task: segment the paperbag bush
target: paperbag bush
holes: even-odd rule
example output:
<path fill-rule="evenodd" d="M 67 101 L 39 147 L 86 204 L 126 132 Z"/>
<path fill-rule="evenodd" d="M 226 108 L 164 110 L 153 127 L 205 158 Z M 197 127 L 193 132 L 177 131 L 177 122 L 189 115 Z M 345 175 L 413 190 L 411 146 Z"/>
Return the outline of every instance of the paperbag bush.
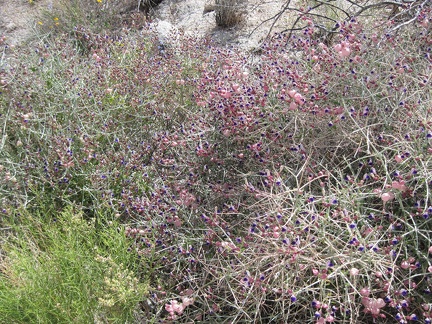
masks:
<path fill-rule="evenodd" d="M 209 40 L 182 35 L 181 43 L 161 49 L 150 26 L 140 31 L 124 30 L 121 35 L 87 34 L 94 45 L 86 56 L 66 36 L 34 44 L 15 67 L 2 69 L 1 122 L 4 126 L 1 156 L 3 215 L 10 215 L 22 205 L 31 211 L 45 205 L 57 212 L 70 205 L 82 210 L 88 220 L 97 217 L 99 208 L 111 210 L 126 227 L 125 236 L 132 240 L 131 249 L 143 257 L 151 255 L 153 260 L 147 273 L 150 295 L 141 301 L 142 318 L 181 322 L 257 322 L 352 323 L 430 321 L 431 265 L 430 259 L 431 201 L 431 96 L 430 85 L 431 65 L 430 10 L 426 7 L 416 22 L 390 34 L 391 23 L 356 20 L 341 22 L 330 46 L 313 37 L 314 22 L 311 17 L 309 28 L 293 35 L 275 34 L 253 58 L 240 50 L 216 47 Z"/>

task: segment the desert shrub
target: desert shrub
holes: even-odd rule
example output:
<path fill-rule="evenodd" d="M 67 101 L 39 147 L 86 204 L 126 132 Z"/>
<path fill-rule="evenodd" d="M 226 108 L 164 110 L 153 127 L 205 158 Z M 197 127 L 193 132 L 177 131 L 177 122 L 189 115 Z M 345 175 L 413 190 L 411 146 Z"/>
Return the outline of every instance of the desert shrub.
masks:
<path fill-rule="evenodd" d="M 347 0 L 327 1 L 303 0 L 294 2 L 288 1 L 281 7 L 280 11 L 267 21 L 272 21 L 272 26 L 268 34 L 269 36 L 275 24 L 283 15 L 292 15 L 294 18 L 293 23 L 283 32 L 288 32 L 291 36 L 293 32 L 303 31 L 313 35 L 313 38 L 319 39 L 327 45 L 331 44 L 334 36 L 338 34 L 340 24 L 343 22 L 347 23 L 354 19 L 369 23 L 376 23 L 387 26 L 392 33 L 417 20 L 423 20 L 422 16 L 425 10 L 430 10 L 430 2 L 426 0 L 416 0 L 408 2 L 404 1 L 391 2 L 378 0 L 368 1 L 357 1 L 355 2 Z"/>
<path fill-rule="evenodd" d="M 198 187 L 193 191 L 202 197 L 199 201 L 212 202 L 202 218 L 207 227 L 204 252 L 194 254 L 192 247 L 186 249 L 187 260 L 195 262 L 189 269 L 206 269 L 206 284 L 214 282 L 215 287 L 204 291 L 208 299 L 195 302 L 211 309 L 206 315 L 219 320 L 260 321 L 287 321 L 293 317 L 308 321 L 337 319 L 344 322 L 370 322 L 372 318 L 385 317 L 402 320 L 418 318 L 430 291 L 428 254 L 429 238 L 430 173 L 422 158 L 415 160 L 413 154 L 430 155 L 429 132 L 422 122 L 432 95 L 423 89 L 428 80 L 422 71 L 429 69 L 429 57 L 417 46 L 430 40 L 421 24 L 398 35 L 385 35 L 363 29 L 362 24 L 354 20 L 344 24 L 333 48 L 312 40 L 307 34 L 288 40 L 282 36 L 265 45 L 257 70 L 239 53 L 214 49 L 206 63 L 197 98 L 209 98 L 200 104 L 207 106 L 212 113 L 204 120 L 195 117 L 194 127 L 201 129 L 196 150 L 199 160 L 189 162 L 191 181 Z M 202 292 L 201 284 L 188 276 L 191 289 Z M 202 95 L 202 89 L 207 89 L 208 95 Z M 411 281 L 405 276 L 411 272 Z"/>
<path fill-rule="evenodd" d="M 232 27 L 238 24 L 243 20 L 244 12 L 244 8 L 245 0 L 236 0 L 232 1 L 224 0 L 215 0 L 215 14 L 216 24 L 221 27 Z"/>
<path fill-rule="evenodd" d="M 162 320 L 217 322 L 317 322 L 366 323 L 384 321 L 430 320 L 430 258 L 431 177 L 430 78 L 430 11 L 425 7 L 416 22 L 391 34 L 392 23 L 365 24 L 360 20 L 341 21 L 331 47 L 313 37 L 314 22 L 311 16 L 309 28 L 292 35 L 276 34 L 252 60 L 241 51 L 215 47 L 210 42 L 183 36 L 178 48 L 157 49 L 157 36 L 146 27 L 141 31 L 124 31 L 117 37 L 85 32 L 94 44 L 86 58 L 65 34 L 53 41 L 46 38 L 28 48 L 26 54 L 8 52 L 22 59 L 17 67 L 2 70 L 1 122 L 4 126 L 0 169 L 3 212 L 6 216 L 22 205 L 31 210 L 43 205 L 59 211 L 69 204 L 85 211 L 88 219 L 96 218 L 98 207 L 108 208 L 128 225 L 124 235 L 133 240 L 132 248 L 142 256 L 153 256 L 148 276 L 151 288 L 151 299 L 143 305 L 144 317 Z"/>
<path fill-rule="evenodd" d="M 27 89 L 8 87 L 7 94 L 21 99 L 5 101 L 3 116 L 9 125 L 7 132 L 8 140 L 4 142 L 2 164 L 15 178 L 20 179 L 18 187 L 25 183 L 27 193 L 31 196 L 37 195 L 41 192 L 52 196 L 51 204 L 56 208 L 62 208 L 70 203 L 79 204 L 89 210 L 96 207 L 99 195 L 120 195 L 125 181 L 130 181 L 124 171 L 128 168 L 120 161 L 134 154 L 128 147 L 128 140 L 120 142 L 121 132 L 114 136 L 109 129 L 115 123 L 125 130 L 124 136 L 128 138 L 126 123 L 140 124 L 132 118 L 139 108 L 129 100 L 124 87 L 118 93 L 114 87 L 117 81 L 110 75 L 101 74 L 102 67 L 99 56 L 95 54 L 93 63 L 79 60 L 81 49 L 69 42 L 69 37 L 65 36 L 63 40 L 57 39 L 57 45 L 52 47 L 52 43 L 37 44 L 28 55 L 29 60 L 18 68 L 20 81 Z M 122 44 L 109 37 L 98 36 L 92 40 L 97 44 L 103 42 L 110 43 L 114 48 L 121 48 Z M 100 158 L 108 162 L 107 157 L 117 160 L 120 164 L 117 170 L 105 164 Z M 145 112 L 140 118 L 145 133 L 145 125 L 152 124 L 150 112 L 147 117 Z M 145 180 L 138 183 L 132 182 L 142 190 L 146 190 Z M 13 181 L 4 187 L 5 197 L 11 188 Z M 141 151 L 139 159 L 146 160 L 150 156 Z M 93 119 L 93 126 L 87 128 L 85 120 Z M 142 51 L 147 51 L 148 42 L 142 42 Z M 128 151 L 127 156 L 119 152 L 120 146 Z M 109 189 L 103 183 L 112 185 L 113 193 L 105 191 Z M 17 202 L 21 197 L 10 197 Z M 106 109 L 110 110 L 108 114 L 100 112 Z M 145 139 L 145 134 L 135 134 Z M 130 170 L 130 177 L 136 171 Z M 34 82 L 33 76 L 40 80 Z M 150 153 L 150 148 L 143 148 Z M 15 168 L 18 164 L 24 167 Z M 69 61 L 66 57 L 74 57 Z M 76 124 L 72 121 L 82 121 Z M 116 57 L 120 62 L 122 58 Z"/>
<path fill-rule="evenodd" d="M 147 0 L 143 1 L 131 0 L 104 0 L 84 1 L 80 0 L 66 1 L 54 1 L 37 19 L 37 27 L 39 35 L 59 35 L 66 33 L 70 35 L 71 39 L 79 45 L 84 53 L 88 53 L 95 45 L 93 38 L 98 34 L 108 33 L 113 35 L 124 27 L 131 28 L 140 28 L 144 25 L 150 10 L 152 8 L 161 2 L 161 0 Z"/>
<path fill-rule="evenodd" d="M 75 26 L 86 26 L 87 29 L 94 32 L 101 32 L 108 29 L 118 28 L 121 20 L 119 18 L 121 13 L 130 9 L 133 4 L 129 1 L 122 0 L 108 1 L 88 1 L 75 0 L 71 1 L 60 1 L 53 3 L 51 7 L 44 12 L 39 24 L 41 30 L 49 32 L 53 31 L 62 32 L 71 32 Z"/>

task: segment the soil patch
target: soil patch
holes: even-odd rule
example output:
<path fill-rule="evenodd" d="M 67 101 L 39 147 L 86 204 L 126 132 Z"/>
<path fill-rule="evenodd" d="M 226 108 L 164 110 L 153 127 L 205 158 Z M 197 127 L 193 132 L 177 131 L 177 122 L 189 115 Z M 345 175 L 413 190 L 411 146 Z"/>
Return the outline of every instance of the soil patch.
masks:
<path fill-rule="evenodd" d="M 49 10 L 52 6 L 52 0 L 39 0 L 32 3 L 24 0 L 0 0 L 0 37 L 5 36 L 8 44 L 11 45 L 20 45 L 33 34 L 37 22 L 36 20 L 39 13 L 44 9 Z"/>

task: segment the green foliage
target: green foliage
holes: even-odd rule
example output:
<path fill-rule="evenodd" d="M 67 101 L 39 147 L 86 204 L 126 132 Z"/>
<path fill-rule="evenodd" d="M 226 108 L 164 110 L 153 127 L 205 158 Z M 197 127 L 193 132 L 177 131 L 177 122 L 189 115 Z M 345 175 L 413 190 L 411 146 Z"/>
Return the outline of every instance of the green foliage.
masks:
<path fill-rule="evenodd" d="M 89 323 L 93 321 L 107 323 L 124 323 L 132 320 L 138 304 L 148 294 L 143 271 L 139 276 L 136 254 L 128 251 L 130 242 L 117 222 L 108 222 L 108 217 L 101 215 L 98 223 L 86 221 L 81 213 L 68 209 L 58 214 L 42 212 L 31 214 L 24 210 L 15 212 L 4 225 L 10 226 L 2 245 L 3 255 L 0 265 L 0 321 L 4 323 Z"/>

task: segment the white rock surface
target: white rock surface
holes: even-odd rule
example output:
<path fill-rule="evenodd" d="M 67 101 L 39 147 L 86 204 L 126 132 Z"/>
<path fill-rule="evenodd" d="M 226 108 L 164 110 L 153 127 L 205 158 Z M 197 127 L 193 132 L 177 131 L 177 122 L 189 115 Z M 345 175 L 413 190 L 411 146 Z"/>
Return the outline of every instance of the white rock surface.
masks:
<path fill-rule="evenodd" d="M 203 13 L 206 5 L 210 3 L 209 0 L 165 0 L 155 8 L 153 13 L 156 18 L 163 21 L 169 22 L 174 26 L 182 30 L 187 34 L 202 37 L 209 37 L 218 44 L 239 47 L 249 50 L 255 48 L 267 35 L 268 31 L 272 24 L 273 20 L 261 24 L 266 20 L 276 15 L 281 9 L 286 2 L 285 0 L 248 0 L 246 7 L 247 14 L 241 24 L 229 29 L 220 28 L 216 26 L 215 17 L 215 12 Z M 280 31 L 289 27 L 290 15 L 286 13 L 280 17 L 280 18 L 273 28 L 274 31 Z"/>
<path fill-rule="evenodd" d="M 179 32 L 177 28 L 171 23 L 169 21 L 163 20 L 157 20 L 153 22 L 152 23 L 158 35 L 159 41 L 161 44 L 174 43 L 179 39 Z"/>

